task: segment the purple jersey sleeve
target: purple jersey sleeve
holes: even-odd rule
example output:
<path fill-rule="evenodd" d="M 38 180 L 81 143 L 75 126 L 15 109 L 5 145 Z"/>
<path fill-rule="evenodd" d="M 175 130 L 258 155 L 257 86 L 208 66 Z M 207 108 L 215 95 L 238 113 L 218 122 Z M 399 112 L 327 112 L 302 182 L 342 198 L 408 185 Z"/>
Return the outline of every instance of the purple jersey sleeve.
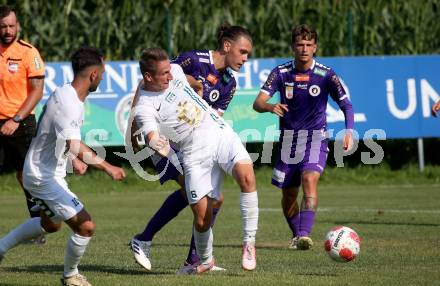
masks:
<path fill-rule="evenodd" d="M 354 114 L 352 104 L 341 83 L 337 75 L 332 71 L 329 74 L 329 91 L 332 98 L 338 105 L 343 112 L 344 113 L 346 129 L 354 129 Z"/>
<path fill-rule="evenodd" d="M 171 60 L 171 63 L 174 63 L 180 65 L 185 74 L 193 76 L 196 80 L 200 75 L 200 70 L 198 66 L 197 58 L 196 58 L 194 53 L 192 52 L 184 52 L 179 55 L 175 58 Z"/>
<path fill-rule="evenodd" d="M 261 91 L 267 94 L 272 97 L 276 92 L 280 90 L 281 77 L 280 76 L 279 70 L 277 67 L 272 70 L 263 86 L 262 85 Z"/>

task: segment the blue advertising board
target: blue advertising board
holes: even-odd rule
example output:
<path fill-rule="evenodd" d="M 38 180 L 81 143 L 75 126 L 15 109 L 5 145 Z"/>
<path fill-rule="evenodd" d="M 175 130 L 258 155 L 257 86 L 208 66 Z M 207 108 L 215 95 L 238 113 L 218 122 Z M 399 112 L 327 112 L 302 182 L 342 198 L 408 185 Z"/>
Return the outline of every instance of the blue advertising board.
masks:
<path fill-rule="evenodd" d="M 355 115 L 355 128 L 361 138 L 370 137 L 386 139 L 399 138 L 440 137 L 440 122 L 430 115 L 431 104 L 440 99 L 440 74 L 438 70 L 440 66 L 440 56 L 375 56 L 373 57 L 349 57 L 317 58 L 317 61 L 333 68 L 340 77 L 353 104 Z M 90 95 L 86 104 L 86 120 L 82 130 L 85 141 L 89 144 L 98 143 L 102 145 L 123 145 L 123 137 L 126 127 L 131 100 L 141 77 L 137 62 L 124 62 L 107 62 L 104 77 L 98 90 Z M 286 58 L 271 58 L 269 59 L 254 59 L 247 61 L 236 75 L 238 83 L 236 94 L 224 116 L 232 125 L 244 141 L 252 142 L 271 141 L 277 140 L 278 119 L 272 114 L 259 114 L 252 110 L 252 103 L 273 67 L 291 60 Z M 46 76 L 44 94 L 45 99 L 59 85 L 72 80 L 73 74 L 69 63 L 62 62 L 46 63 Z M 328 127 L 334 135 L 344 128 L 344 116 L 335 103 L 330 98 L 327 110 Z M 37 109 L 37 115 L 43 103 L 44 99 Z"/>

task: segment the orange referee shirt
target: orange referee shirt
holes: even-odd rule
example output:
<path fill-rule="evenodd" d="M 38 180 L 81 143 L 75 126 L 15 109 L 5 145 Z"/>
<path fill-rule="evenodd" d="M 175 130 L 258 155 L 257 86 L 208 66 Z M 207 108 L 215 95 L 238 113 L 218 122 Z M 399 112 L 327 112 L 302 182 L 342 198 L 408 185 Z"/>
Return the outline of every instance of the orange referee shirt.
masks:
<path fill-rule="evenodd" d="M 27 97 L 30 87 L 28 79 L 32 77 L 39 77 L 44 76 L 45 73 L 44 64 L 37 49 L 31 45 L 21 40 L 13 42 L 6 50 L 0 50 L 0 119 L 5 119 L 12 118 L 17 112 Z"/>

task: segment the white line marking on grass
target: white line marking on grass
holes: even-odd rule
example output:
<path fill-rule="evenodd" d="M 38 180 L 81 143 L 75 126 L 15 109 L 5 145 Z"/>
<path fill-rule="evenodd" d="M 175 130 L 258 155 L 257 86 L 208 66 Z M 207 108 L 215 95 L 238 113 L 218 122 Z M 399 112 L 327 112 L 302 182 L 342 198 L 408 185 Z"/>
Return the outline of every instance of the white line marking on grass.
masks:
<path fill-rule="evenodd" d="M 362 209 L 360 208 L 356 208 L 352 207 L 354 208 L 318 208 L 318 212 L 361 212 L 368 213 L 372 212 L 395 213 L 399 213 L 432 214 L 440 214 L 440 210 L 425 210 L 405 209 L 400 210 L 398 209 L 384 209 L 380 208 L 376 209 L 370 209 L 366 208 Z M 281 208 L 260 208 L 259 210 L 262 212 L 282 212 Z"/>

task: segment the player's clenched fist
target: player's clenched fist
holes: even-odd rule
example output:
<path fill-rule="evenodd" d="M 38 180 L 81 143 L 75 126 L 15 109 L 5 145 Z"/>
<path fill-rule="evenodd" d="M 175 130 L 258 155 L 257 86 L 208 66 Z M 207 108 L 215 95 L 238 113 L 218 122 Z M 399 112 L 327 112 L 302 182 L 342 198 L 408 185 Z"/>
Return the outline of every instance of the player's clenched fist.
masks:
<path fill-rule="evenodd" d="M 122 168 L 114 166 L 109 166 L 107 170 L 106 170 L 108 175 L 114 180 L 123 180 L 126 176 L 125 172 Z"/>

